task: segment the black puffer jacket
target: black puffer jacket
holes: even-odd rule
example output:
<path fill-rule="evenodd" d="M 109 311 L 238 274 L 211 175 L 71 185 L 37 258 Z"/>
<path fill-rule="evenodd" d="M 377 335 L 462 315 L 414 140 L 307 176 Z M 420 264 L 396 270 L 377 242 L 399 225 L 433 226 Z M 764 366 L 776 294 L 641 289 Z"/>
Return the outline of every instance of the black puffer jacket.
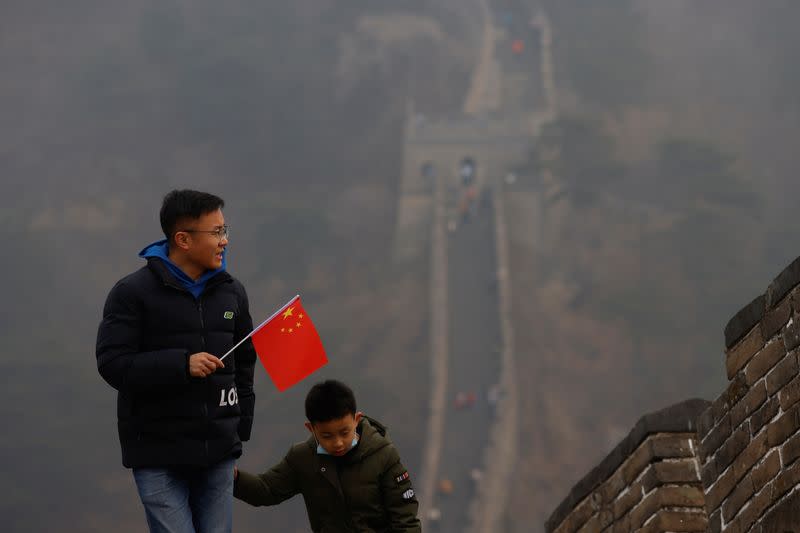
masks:
<path fill-rule="evenodd" d="M 208 281 L 198 300 L 176 280 L 159 258 L 150 258 L 147 265 L 119 281 L 109 293 L 98 332 L 96 353 L 99 372 L 108 383 L 118 391 L 117 413 L 123 464 L 127 467 L 168 466 L 209 466 L 227 457 L 241 455 L 241 441 L 249 440 L 254 408 L 253 374 L 256 355 L 249 339 L 224 360 L 225 367 L 205 378 L 191 377 L 188 372 L 188 355 L 205 351 L 220 357 L 253 329 L 244 286 L 226 272 L 220 272 Z"/>

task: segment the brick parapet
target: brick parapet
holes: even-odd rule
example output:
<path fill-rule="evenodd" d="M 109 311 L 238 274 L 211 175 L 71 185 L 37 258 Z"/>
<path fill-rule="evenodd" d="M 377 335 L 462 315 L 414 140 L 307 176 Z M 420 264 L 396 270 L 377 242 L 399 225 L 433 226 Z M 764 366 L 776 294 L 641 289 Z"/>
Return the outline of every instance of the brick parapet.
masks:
<path fill-rule="evenodd" d="M 800 379 L 800 258 L 783 271 L 770 285 L 764 295 L 755 299 L 732 318 L 725 330 L 726 342 L 726 369 L 729 383 L 725 390 L 698 419 L 699 461 L 711 532 L 731 532 L 762 531 L 796 490 L 800 479 Z M 800 531 L 800 510 L 796 526 Z"/>
<path fill-rule="evenodd" d="M 594 469 L 576 484 L 568 496 L 547 520 L 546 527 L 547 532 L 562 533 L 597 531 L 632 531 L 640 528 L 644 531 L 705 531 L 707 522 L 700 472 L 696 457 L 695 419 L 710 404 L 702 400 L 689 400 L 642 417 L 626 438 Z M 681 526 L 689 529 L 674 529 Z"/>
<path fill-rule="evenodd" d="M 547 532 L 600 531 L 708 531 L 714 533 L 781 533 L 800 530 L 800 261 L 799 257 L 774 279 L 765 292 L 739 311 L 725 326 L 725 368 L 729 382 L 722 394 L 712 402 L 705 402 L 691 419 L 669 408 L 660 412 L 661 416 L 674 416 L 673 429 L 642 433 L 642 419 L 627 438 L 597 467 L 578 483 L 545 524 Z M 646 450 L 671 442 L 686 442 L 692 453 L 669 458 L 650 454 Z M 685 431 L 675 431 L 674 424 L 685 424 Z"/>

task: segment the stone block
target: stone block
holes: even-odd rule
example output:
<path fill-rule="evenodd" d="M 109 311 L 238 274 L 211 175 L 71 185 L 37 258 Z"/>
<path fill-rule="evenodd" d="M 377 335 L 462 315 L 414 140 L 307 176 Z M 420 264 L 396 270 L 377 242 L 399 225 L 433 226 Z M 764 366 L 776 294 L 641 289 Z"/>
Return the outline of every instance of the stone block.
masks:
<path fill-rule="evenodd" d="M 797 376 L 793 379 L 780 390 L 779 395 L 779 399 L 780 405 L 783 410 L 788 410 L 789 408 L 800 400 L 800 376 Z"/>
<path fill-rule="evenodd" d="M 780 470 L 781 466 L 781 457 L 777 450 L 773 449 L 760 464 L 756 465 L 752 470 L 751 475 L 754 491 L 757 492 L 761 491 L 767 483 L 775 477 Z"/>
<path fill-rule="evenodd" d="M 717 479 L 719 473 L 716 467 L 716 462 L 714 461 L 712 455 L 712 460 L 709 460 L 707 463 L 700 467 L 702 485 L 707 490 Z"/>
<path fill-rule="evenodd" d="M 626 515 L 619 519 L 615 520 L 610 529 L 610 533 L 630 533 L 632 530 L 630 526 L 630 516 L 626 514 Z"/>
<path fill-rule="evenodd" d="M 700 460 L 705 463 L 708 457 L 717 451 L 731 434 L 731 427 L 730 414 L 723 417 L 720 421 L 708 434 L 700 443 L 699 450 Z"/>
<path fill-rule="evenodd" d="M 750 498 L 754 493 L 753 483 L 750 474 L 741 479 L 729 496 L 724 502 L 722 506 L 722 517 L 726 523 L 731 521 L 741 508 Z"/>
<path fill-rule="evenodd" d="M 790 410 L 785 412 L 778 418 L 770 423 L 767 427 L 767 437 L 769 446 L 772 447 L 782 444 L 786 439 L 800 428 L 800 421 L 798 421 L 798 410 L 800 404 L 795 404 Z"/>
<path fill-rule="evenodd" d="M 770 396 L 774 394 L 793 378 L 798 375 L 798 367 L 796 353 L 792 352 L 787 355 L 768 373 L 766 378 L 767 392 Z"/>
<path fill-rule="evenodd" d="M 724 329 L 725 343 L 726 348 L 730 348 L 760 322 L 764 315 L 766 306 L 766 300 L 765 295 L 759 295 L 732 317 Z"/>
<path fill-rule="evenodd" d="M 755 435 L 768 423 L 772 420 L 779 411 L 779 403 L 777 397 L 771 397 L 758 409 L 753 414 L 750 419 L 751 435 Z"/>
<path fill-rule="evenodd" d="M 650 437 L 648 444 L 650 446 L 652 459 L 682 458 L 695 457 L 693 450 L 696 444 L 689 442 L 694 439 L 695 435 L 691 433 L 662 433 Z"/>
<path fill-rule="evenodd" d="M 582 500 L 564 519 L 554 530 L 554 533 L 573 533 L 579 529 L 584 524 L 588 521 L 595 512 L 591 502 L 591 498 L 587 497 Z"/>
<path fill-rule="evenodd" d="M 681 460 L 664 461 L 653 464 L 653 470 L 656 479 L 659 485 L 668 484 L 696 483 L 700 481 L 698 477 L 697 471 L 694 459 L 685 459 Z M 648 490 L 647 485 L 644 490 Z"/>
<path fill-rule="evenodd" d="M 800 283 L 800 256 L 789 265 L 770 283 L 765 294 L 765 309 L 772 309 L 795 287 Z"/>
<path fill-rule="evenodd" d="M 798 529 L 798 509 L 800 509 L 800 491 L 796 491 L 784 500 L 778 503 L 766 513 L 760 523 L 763 526 L 762 533 L 797 533 Z M 772 500 L 777 501 L 778 497 Z"/>
<path fill-rule="evenodd" d="M 765 341 L 762 336 L 760 325 L 756 325 L 747 335 L 726 352 L 726 367 L 728 379 L 730 379 L 745 366 L 756 353 L 763 348 Z"/>
<path fill-rule="evenodd" d="M 705 504 L 705 498 L 703 493 L 699 488 L 691 486 L 664 486 L 652 492 L 645 497 L 640 504 L 631 511 L 631 522 L 632 530 L 639 528 L 653 515 L 660 509 L 672 507 L 692 507 L 703 508 Z"/>
<path fill-rule="evenodd" d="M 611 505 L 614 518 L 618 520 L 626 514 L 641 501 L 643 493 L 641 482 L 637 482 L 630 486 L 630 488 L 619 495 Z"/>
<path fill-rule="evenodd" d="M 752 387 L 742 399 L 731 408 L 730 417 L 731 415 L 731 427 L 737 427 L 758 408 L 766 401 L 767 395 L 765 380 L 761 380 Z"/>
<path fill-rule="evenodd" d="M 797 486 L 800 481 L 800 462 L 797 461 L 781 471 L 772 482 L 772 501 L 775 502 L 781 498 L 790 490 Z"/>
<path fill-rule="evenodd" d="M 708 408 L 699 416 L 696 422 L 697 426 L 697 436 L 698 440 L 702 440 L 708 433 L 713 427 L 716 422 L 713 418 L 712 409 Z"/>
<path fill-rule="evenodd" d="M 800 346 L 800 320 L 799 322 L 795 316 L 783 329 L 782 334 L 784 344 L 787 351 L 790 351 Z"/>
<path fill-rule="evenodd" d="M 620 470 L 618 469 L 597 489 L 597 493 L 599 493 L 602 504 L 607 505 L 612 504 L 617 497 L 627 486 Z"/>
<path fill-rule="evenodd" d="M 744 450 L 739 455 L 733 463 L 734 476 L 736 480 L 740 479 L 756 464 L 762 460 L 770 449 L 767 443 L 767 432 L 761 432 L 758 436 L 752 439 Z"/>
<path fill-rule="evenodd" d="M 739 427 L 719 449 L 715 454 L 714 460 L 716 461 L 718 470 L 721 471 L 728 467 L 733 461 L 747 446 L 750 442 L 751 437 L 750 435 L 749 422 L 746 421 L 743 425 Z"/>
<path fill-rule="evenodd" d="M 622 465 L 620 468 L 624 480 L 626 484 L 630 485 L 650 463 L 652 459 L 652 454 L 648 440 L 639 445 Z"/>
<path fill-rule="evenodd" d="M 757 353 L 753 357 L 747 364 L 744 369 L 747 385 L 751 386 L 763 376 L 779 362 L 787 353 L 784 345 L 781 339 L 772 339 Z"/>
<path fill-rule="evenodd" d="M 737 515 L 730 525 L 730 529 L 746 532 L 752 532 L 751 528 L 762 514 L 769 506 L 771 502 L 771 490 L 766 490 L 754 495 L 749 501 L 747 506 L 743 508 L 738 516 Z M 726 527 L 726 532 L 730 530 Z"/>
<path fill-rule="evenodd" d="M 766 312 L 761 322 L 762 330 L 765 339 L 770 339 L 781 330 L 791 317 L 792 311 L 792 298 L 788 295 L 775 307 Z"/>
<path fill-rule="evenodd" d="M 709 533 L 721 533 L 721 526 L 722 528 L 721 519 L 721 510 L 718 510 L 709 516 L 708 521 L 708 529 Z"/>
<path fill-rule="evenodd" d="M 800 433 L 796 433 L 789 438 L 788 438 L 781 448 L 781 457 L 783 466 L 787 466 L 794 462 L 800 455 Z"/>
<path fill-rule="evenodd" d="M 708 528 L 708 520 L 704 512 L 693 512 L 678 510 L 671 510 L 663 509 L 658 511 L 652 519 L 641 529 L 641 533 L 683 532 L 706 532 Z"/>
<path fill-rule="evenodd" d="M 718 509 L 722 502 L 735 487 L 737 482 L 733 468 L 729 468 L 721 474 L 714 484 L 705 492 L 706 496 L 706 506 L 708 512 L 713 512 Z"/>

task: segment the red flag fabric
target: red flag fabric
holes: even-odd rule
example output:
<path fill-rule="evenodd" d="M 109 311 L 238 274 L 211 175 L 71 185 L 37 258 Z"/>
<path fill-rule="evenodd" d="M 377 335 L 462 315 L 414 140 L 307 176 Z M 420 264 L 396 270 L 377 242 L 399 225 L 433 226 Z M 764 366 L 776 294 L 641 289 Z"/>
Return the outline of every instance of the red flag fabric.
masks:
<path fill-rule="evenodd" d="M 320 338 L 310 318 L 303 308 L 300 297 L 298 295 L 255 330 L 251 337 L 255 349 L 264 367 L 279 391 L 284 391 L 326 364 L 328 360 Z"/>

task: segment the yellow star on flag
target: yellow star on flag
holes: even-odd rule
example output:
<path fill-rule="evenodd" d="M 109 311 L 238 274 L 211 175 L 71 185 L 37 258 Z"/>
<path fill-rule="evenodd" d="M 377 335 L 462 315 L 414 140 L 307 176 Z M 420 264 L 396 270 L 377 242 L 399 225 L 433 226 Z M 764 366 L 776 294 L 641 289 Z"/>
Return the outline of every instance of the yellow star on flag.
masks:
<path fill-rule="evenodd" d="M 289 307 L 283 314 L 283 318 L 284 320 L 290 316 L 293 316 L 293 307 Z"/>

